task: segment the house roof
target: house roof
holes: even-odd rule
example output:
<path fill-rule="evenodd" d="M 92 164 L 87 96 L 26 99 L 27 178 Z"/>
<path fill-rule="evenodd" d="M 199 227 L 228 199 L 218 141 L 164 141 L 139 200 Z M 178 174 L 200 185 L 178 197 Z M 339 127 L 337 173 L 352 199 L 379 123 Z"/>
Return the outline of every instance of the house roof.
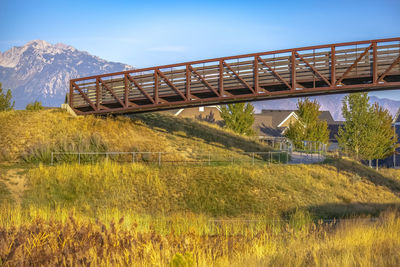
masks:
<path fill-rule="evenodd" d="M 298 110 L 269 110 L 263 109 L 259 115 L 265 115 L 272 116 L 274 119 L 274 124 L 278 125 L 293 112 L 295 112 Z M 318 119 L 327 121 L 328 124 L 332 124 L 336 122 L 335 121 L 329 111 L 321 111 L 321 114 L 320 114 Z M 254 114 L 257 115 L 259 114 Z"/>

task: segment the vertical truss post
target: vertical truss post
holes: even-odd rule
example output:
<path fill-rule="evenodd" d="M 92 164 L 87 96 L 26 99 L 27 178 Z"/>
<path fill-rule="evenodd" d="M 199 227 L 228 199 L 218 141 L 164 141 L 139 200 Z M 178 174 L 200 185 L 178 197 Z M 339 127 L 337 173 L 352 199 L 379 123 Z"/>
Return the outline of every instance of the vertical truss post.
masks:
<path fill-rule="evenodd" d="M 376 84 L 378 79 L 378 74 L 377 57 L 377 43 L 375 42 L 373 42 L 373 62 L 372 66 L 373 78 L 373 84 Z"/>
<path fill-rule="evenodd" d="M 96 107 L 98 111 L 100 108 L 100 91 L 99 80 L 100 79 L 96 78 Z"/>
<path fill-rule="evenodd" d="M 224 96 L 223 79 L 223 62 L 221 59 L 219 62 L 219 91 L 220 97 L 223 97 Z"/>
<path fill-rule="evenodd" d="M 292 51 L 291 60 L 291 67 L 292 83 L 292 90 L 296 90 L 296 66 L 295 59 L 296 61 L 295 55 L 295 51 Z"/>
<path fill-rule="evenodd" d="M 254 68 L 253 72 L 254 76 L 254 90 L 256 94 L 259 92 L 259 82 L 258 65 L 258 56 L 255 56 L 254 59 Z"/>
<path fill-rule="evenodd" d="M 128 94 L 129 90 L 128 83 L 128 78 L 126 73 L 124 76 L 124 103 L 125 107 L 128 107 Z"/>
<path fill-rule="evenodd" d="M 69 104 L 72 109 L 73 106 L 73 86 L 71 81 L 70 80 L 70 85 L 69 100 Z"/>
<path fill-rule="evenodd" d="M 158 91 L 159 87 L 158 70 L 159 69 L 155 69 L 154 72 L 154 95 L 153 97 L 156 105 L 157 104 L 159 103 L 159 96 Z"/>
<path fill-rule="evenodd" d="M 336 83 L 336 64 L 335 47 L 333 44 L 331 47 L 331 85 L 333 85 L 333 87 Z"/>
<path fill-rule="evenodd" d="M 189 65 L 186 65 L 186 98 L 189 102 L 191 99 L 190 89 L 191 81 L 191 74 L 189 69 Z"/>

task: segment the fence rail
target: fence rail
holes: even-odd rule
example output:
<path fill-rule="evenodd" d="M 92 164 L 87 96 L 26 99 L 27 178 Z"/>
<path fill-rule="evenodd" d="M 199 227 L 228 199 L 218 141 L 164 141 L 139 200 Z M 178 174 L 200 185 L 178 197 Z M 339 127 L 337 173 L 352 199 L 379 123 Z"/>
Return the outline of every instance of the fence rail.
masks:
<path fill-rule="evenodd" d="M 251 152 L 238 152 L 229 154 L 215 153 L 197 153 L 177 152 L 152 152 L 147 151 L 143 152 L 51 152 L 51 165 L 58 163 L 68 163 L 77 162 L 78 164 L 89 163 L 94 163 L 104 161 L 111 161 L 131 163 L 140 163 L 155 164 L 159 166 L 166 164 L 197 164 L 204 165 L 227 164 L 238 164 L 242 163 L 259 164 L 271 163 L 278 164 L 285 164 L 289 163 L 291 157 L 289 152 L 285 151 Z"/>

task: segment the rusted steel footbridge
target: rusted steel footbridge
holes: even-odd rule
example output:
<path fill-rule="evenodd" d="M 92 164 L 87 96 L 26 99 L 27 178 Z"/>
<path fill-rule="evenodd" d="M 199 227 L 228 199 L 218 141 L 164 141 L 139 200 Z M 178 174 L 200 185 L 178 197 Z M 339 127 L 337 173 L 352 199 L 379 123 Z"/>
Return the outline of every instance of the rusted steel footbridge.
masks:
<path fill-rule="evenodd" d="M 400 38 L 395 38 L 331 44 L 305 47 L 211 59 L 145 68 L 74 79 L 70 80 L 69 104 L 76 113 L 82 114 L 129 113 L 164 110 L 176 108 L 260 100 L 362 91 L 392 89 L 400 89 Z"/>

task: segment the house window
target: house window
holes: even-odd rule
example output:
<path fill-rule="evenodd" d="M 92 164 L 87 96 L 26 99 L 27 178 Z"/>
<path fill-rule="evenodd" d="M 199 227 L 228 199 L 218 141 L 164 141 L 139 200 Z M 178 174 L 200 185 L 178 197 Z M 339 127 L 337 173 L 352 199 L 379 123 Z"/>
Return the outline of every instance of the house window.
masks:
<path fill-rule="evenodd" d="M 199 112 L 204 112 L 204 107 L 199 107 Z"/>

